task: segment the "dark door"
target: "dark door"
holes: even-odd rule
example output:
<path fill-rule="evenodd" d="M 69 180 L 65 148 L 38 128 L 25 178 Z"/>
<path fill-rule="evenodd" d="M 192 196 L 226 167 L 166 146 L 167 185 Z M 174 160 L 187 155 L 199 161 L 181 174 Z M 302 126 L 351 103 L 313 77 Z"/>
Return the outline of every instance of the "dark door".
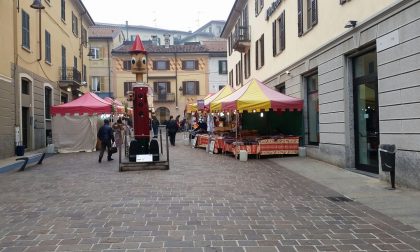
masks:
<path fill-rule="evenodd" d="M 29 118 L 29 108 L 27 107 L 22 107 L 22 143 L 25 147 L 26 149 L 28 146 L 29 138 L 29 134 L 28 132 L 30 128 L 29 123 L 30 123 Z"/>
<path fill-rule="evenodd" d="M 378 164 L 378 149 L 380 141 L 379 126 L 378 90 L 376 55 L 375 51 L 371 52 L 355 58 L 354 63 L 354 98 L 355 120 L 356 168 L 362 170 L 375 173 L 379 173 Z"/>

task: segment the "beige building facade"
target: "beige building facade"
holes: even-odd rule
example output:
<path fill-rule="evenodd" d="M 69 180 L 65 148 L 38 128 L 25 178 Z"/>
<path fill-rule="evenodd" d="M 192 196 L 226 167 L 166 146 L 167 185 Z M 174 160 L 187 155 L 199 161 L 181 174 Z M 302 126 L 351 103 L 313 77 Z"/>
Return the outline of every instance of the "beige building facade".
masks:
<path fill-rule="evenodd" d="M 0 29 L 2 34 L 10 34 L 10 36 L 2 36 L 2 61 L 0 65 L 1 81 L 5 83 L 1 87 L 2 91 L 0 103 L 2 108 L 7 108 L 8 121 L 0 130 L 0 134 L 2 145 L 0 149 L 0 157 L 13 156 L 15 145 L 23 145 L 28 150 L 34 150 L 44 147 L 51 142 L 51 121 L 50 106 L 70 101 L 81 93 L 85 82 L 88 60 L 87 28 L 95 23 L 80 0 L 42 1 L 44 9 L 37 9 L 31 8 L 32 1 L 16 1 L 1 1 L 0 5 L 1 19 Z"/>
<path fill-rule="evenodd" d="M 228 39 L 228 60 L 229 82 L 232 86 L 245 84 L 250 78 L 256 78 L 273 88 L 292 96 L 304 99 L 305 107 L 303 112 L 305 135 L 302 141 L 309 156 L 343 167 L 369 173 L 380 173 L 381 178 L 385 178 L 380 168 L 380 156 L 378 152 L 380 144 L 395 144 L 397 149 L 396 154 L 396 184 L 419 188 L 420 182 L 420 171 L 417 164 L 420 159 L 420 132 L 418 128 L 420 96 L 420 67 L 419 60 L 420 54 L 419 41 L 420 4 L 418 0 L 349 1 L 319 1 L 315 0 L 281 1 L 258 1 L 236 0 L 221 36 Z"/>
<path fill-rule="evenodd" d="M 89 58 L 89 68 L 88 85 L 89 91 L 94 92 L 101 97 L 113 97 L 116 92 L 114 88 L 115 86 L 113 82 L 115 81 L 114 74 L 115 69 L 113 66 L 111 51 L 123 43 L 123 39 L 124 37 L 120 29 L 113 27 L 112 28 L 99 26 L 94 26 L 89 29 L 89 41 L 91 53 L 92 54 Z"/>
<path fill-rule="evenodd" d="M 147 52 L 148 72 L 144 79 L 153 89 L 153 110 L 161 122 L 168 120 L 170 115 L 176 116 L 179 115 L 183 116 L 186 104 L 196 101 L 205 97 L 208 92 L 208 69 L 209 53 L 207 48 L 198 43 L 193 45 L 178 45 L 158 46 L 145 44 L 145 48 Z M 135 81 L 135 76 L 131 73 L 130 56 L 129 51 L 132 45 L 132 41 L 127 41 L 121 46 L 113 50 L 114 71 L 115 71 L 116 96 L 119 100 L 123 100 L 127 96 L 127 92 L 132 90 L 132 86 Z"/>

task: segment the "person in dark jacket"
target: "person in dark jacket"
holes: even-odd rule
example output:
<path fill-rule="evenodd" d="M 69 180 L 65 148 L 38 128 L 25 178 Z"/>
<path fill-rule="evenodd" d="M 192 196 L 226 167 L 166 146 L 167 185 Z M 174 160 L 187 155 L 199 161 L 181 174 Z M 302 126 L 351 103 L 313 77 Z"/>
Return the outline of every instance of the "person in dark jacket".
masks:
<path fill-rule="evenodd" d="M 170 140 L 171 145 L 174 146 L 175 146 L 175 141 L 176 133 L 178 130 L 178 126 L 177 122 L 173 119 L 173 115 L 172 117 L 171 115 L 168 123 L 166 127 L 167 129 Z"/>
<path fill-rule="evenodd" d="M 104 155 L 105 149 L 107 149 L 108 153 L 107 161 L 112 161 L 113 159 L 111 158 L 112 154 L 110 150 L 113 142 L 114 142 L 114 139 L 113 130 L 109 124 L 109 120 L 105 118 L 104 122 L 104 125 L 100 127 L 100 128 L 97 135 L 99 139 L 101 142 L 101 147 L 98 162 L 101 163 L 103 155 Z"/>
<path fill-rule="evenodd" d="M 154 137 L 157 137 L 158 136 L 158 132 L 159 124 L 160 124 L 158 118 L 157 120 L 156 116 L 152 115 L 151 124 L 151 125 L 153 132 Z"/>

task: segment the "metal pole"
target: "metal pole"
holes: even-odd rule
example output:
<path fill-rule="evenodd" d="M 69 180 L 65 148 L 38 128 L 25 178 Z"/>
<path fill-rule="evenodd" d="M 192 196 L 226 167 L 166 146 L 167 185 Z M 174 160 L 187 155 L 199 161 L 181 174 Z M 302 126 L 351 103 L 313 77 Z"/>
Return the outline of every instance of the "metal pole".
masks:
<path fill-rule="evenodd" d="M 169 136 L 167 132 L 166 135 L 166 145 L 167 153 L 167 157 L 168 167 L 169 165 L 169 145 L 168 144 L 169 140 Z"/>
<path fill-rule="evenodd" d="M 162 156 L 163 155 L 163 151 L 162 138 L 162 129 L 159 129 L 160 135 L 160 144 L 161 148 L 160 146 L 161 152 Z"/>

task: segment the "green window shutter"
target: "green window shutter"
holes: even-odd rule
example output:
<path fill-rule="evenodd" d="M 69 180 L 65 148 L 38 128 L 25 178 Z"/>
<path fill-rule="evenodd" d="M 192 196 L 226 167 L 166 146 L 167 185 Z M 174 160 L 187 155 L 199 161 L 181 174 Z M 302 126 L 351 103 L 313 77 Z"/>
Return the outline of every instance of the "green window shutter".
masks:
<path fill-rule="evenodd" d="M 200 95 L 199 81 L 195 81 L 195 85 L 196 89 L 195 88 L 196 92 L 196 95 Z"/>
<path fill-rule="evenodd" d="M 170 86 L 171 83 L 170 82 L 166 82 L 167 92 L 167 93 L 171 93 L 171 84 Z"/>
<path fill-rule="evenodd" d="M 277 49 L 276 46 L 277 48 L 276 42 L 277 44 L 276 32 L 276 28 L 277 20 L 275 20 L 272 24 L 272 31 L 273 35 L 272 33 L 273 39 L 273 55 L 274 57 L 277 53 Z"/>
<path fill-rule="evenodd" d="M 285 50 L 285 11 L 283 11 L 283 13 L 281 15 L 280 32 L 280 48 L 282 51 Z"/>
<path fill-rule="evenodd" d="M 153 83 L 154 94 L 158 94 L 158 83 L 156 82 Z"/>
<path fill-rule="evenodd" d="M 312 9 L 311 7 L 312 13 L 312 21 L 311 19 L 312 25 L 316 25 L 318 21 L 318 13 L 317 4 L 317 0 L 313 0 L 311 1 Z"/>
<path fill-rule="evenodd" d="M 194 65 L 195 63 L 195 69 L 198 70 L 199 70 L 199 61 L 197 60 L 196 59 Z"/>
<path fill-rule="evenodd" d="M 184 82 L 186 81 L 182 82 L 183 90 L 183 95 L 187 94 L 186 93 L 186 82 Z"/>

